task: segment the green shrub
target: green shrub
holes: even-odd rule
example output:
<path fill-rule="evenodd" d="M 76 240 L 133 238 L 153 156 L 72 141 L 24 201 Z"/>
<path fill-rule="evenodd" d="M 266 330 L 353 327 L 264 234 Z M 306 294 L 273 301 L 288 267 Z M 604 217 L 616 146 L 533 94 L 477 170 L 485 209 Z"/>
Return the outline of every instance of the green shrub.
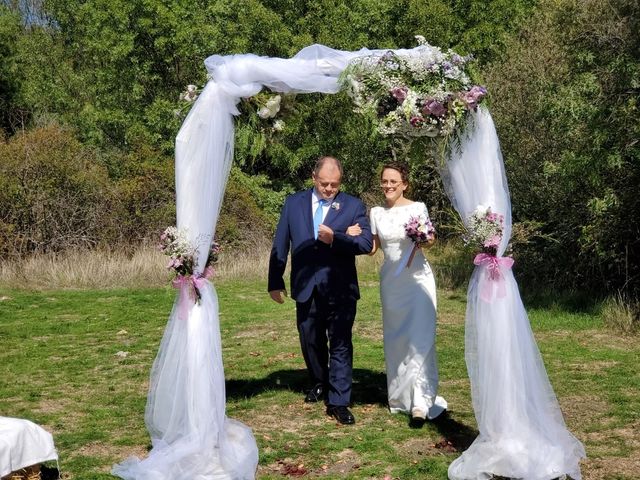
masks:
<path fill-rule="evenodd" d="M 91 247 L 101 242 L 105 224 L 108 220 L 112 197 L 106 169 L 98 164 L 94 151 L 81 145 L 69 131 L 57 126 L 50 126 L 17 134 L 8 141 L 0 143 L 0 217 L 2 221 L 0 232 L 0 250 L 6 254 L 22 254 L 30 252 L 48 252 L 80 247 Z"/>

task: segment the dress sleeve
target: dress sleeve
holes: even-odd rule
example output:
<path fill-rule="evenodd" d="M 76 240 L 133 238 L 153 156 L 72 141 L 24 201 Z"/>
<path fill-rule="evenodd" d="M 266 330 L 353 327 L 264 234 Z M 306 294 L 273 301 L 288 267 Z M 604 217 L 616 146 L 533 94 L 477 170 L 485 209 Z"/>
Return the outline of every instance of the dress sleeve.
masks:
<path fill-rule="evenodd" d="M 370 226 L 372 235 L 377 235 L 377 228 L 375 220 L 374 211 L 375 207 L 372 207 L 370 211 Z"/>
<path fill-rule="evenodd" d="M 422 215 L 424 215 L 426 219 L 426 220 L 430 220 L 430 219 L 427 207 L 426 208 L 426 204 L 422 203 Z"/>

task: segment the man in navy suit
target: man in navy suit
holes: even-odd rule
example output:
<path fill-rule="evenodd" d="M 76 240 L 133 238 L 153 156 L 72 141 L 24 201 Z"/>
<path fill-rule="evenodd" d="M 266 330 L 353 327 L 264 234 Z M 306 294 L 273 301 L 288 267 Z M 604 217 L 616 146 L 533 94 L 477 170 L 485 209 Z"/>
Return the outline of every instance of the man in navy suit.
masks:
<path fill-rule="evenodd" d="M 314 188 L 291 195 L 286 199 L 276 231 L 269 263 L 268 288 L 271 299 L 282 304 L 286 293 L 283 277 L 289 252 L 291 251 L 291 294 L 296 303 L 297 324 L 303 356 L 314 386 L 305 397 L 306 402 L 326 401 L 328 415 L 335 417 L 341 424 L 352 424 L 356 422 L 348 407 L 351 400 L 353 347 L 352 342 L 352 328 L 355 317 L 357 300 L 360 298 L 355 261 L 355 255 L 370 253 L 372 246 L 372 236 L 365 206 L 359 199 L 339 191 L 342 175 L 342 166 L 336 158 L 326 156 L 318 160 L 312 174 Z M 347 227 L 358 224 L 362 232 L 359 236 L 346 235 Z"/>

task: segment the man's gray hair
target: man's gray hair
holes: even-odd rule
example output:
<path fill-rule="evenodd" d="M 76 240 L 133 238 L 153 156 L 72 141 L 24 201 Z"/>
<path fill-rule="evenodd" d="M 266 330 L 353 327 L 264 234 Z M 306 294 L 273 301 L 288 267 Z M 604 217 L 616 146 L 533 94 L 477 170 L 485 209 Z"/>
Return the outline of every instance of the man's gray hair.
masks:
<path fill-rule="evenodd" d="M 336 165 L 342 177 L 343 172 L 342 165 L 340 161 L 336 158 L 331 156 L 322 156 L 317 159 L 313 171 L 314 175 L 317 175 L 322 167 L 327 163 L 332 163 Z"/>

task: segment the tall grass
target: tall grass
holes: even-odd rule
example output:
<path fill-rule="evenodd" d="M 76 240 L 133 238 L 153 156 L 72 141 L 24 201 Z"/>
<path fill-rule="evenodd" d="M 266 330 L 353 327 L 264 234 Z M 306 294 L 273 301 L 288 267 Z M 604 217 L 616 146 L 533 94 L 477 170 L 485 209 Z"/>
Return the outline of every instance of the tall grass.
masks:
<path fill-rule="evenodd" d="M 640 302 L 629 299 L 621 294 L 618 294 L 609 298 L 603 303 L 602 312 L 602 316 L 604 324 L 617 331 L 623 333 L 631 334 L 640 332 Z"/>
<path fill-rule="evenodd" d="M 126 288 L 157 287 L 167 285 L 170 277 L 165 267 L 167 259 L 151 245 L 141 245 L 132 254 L 116 250 L 75 250 L 54 254 L 37 254 L 22 259 L 0 262 L 0 288 L 15 288 L 35 290 L 101 288 Z M 266 280 L 271 245 L 269 239 L 260 245 L 247 250 L 222 250 L 217 268 L 217 281 L 245 279 Z M 468 279 L 472 266 L 468 258 L 453 245 L 442 243 L 426 252 L 435 274 L 439 288 L 454 289 L 463 286 Z M 383 260 L 382 252 L 373 256 L 363 255 L 357 258 L 358 272 L 363 279 L 375 277 Z"/>
<path fill-rule="evenodd" d="M 53 289 L 118 288 L 151 287 L 165 286 L 171 277 L 166 268 L 167 258 L 151 246 L 141 246 L 132 254 L 109 250 L 79 250 L 53 254 L 43 254 L 35 255 L 19 260 L 0 262 L 0 288 L 20 288 L 40 290 Z M 220 262 L 216 269 L 218 276 L 225 279 L 266 278 L 269 255 L 269 248 L 265 247 L 258 250 L 223 252 L 220 256 Z"/>

